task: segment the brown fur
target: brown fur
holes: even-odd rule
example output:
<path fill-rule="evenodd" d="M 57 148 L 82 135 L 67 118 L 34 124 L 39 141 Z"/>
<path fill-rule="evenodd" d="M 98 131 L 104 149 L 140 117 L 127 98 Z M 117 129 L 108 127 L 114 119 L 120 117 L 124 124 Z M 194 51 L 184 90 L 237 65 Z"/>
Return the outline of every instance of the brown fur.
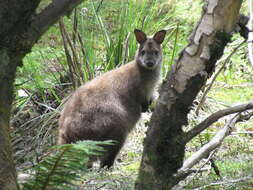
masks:
<path fill-rule="evenodd" d="M 93 140 L 97 141 L 110 140 L 115 140 L 117 141 L 116 145 L 107 147 L 107 152 L 104 156 L 100 158 L 101 162 L 101 167 L 107 166 L 108 167 L 112 166 L 114 161 L 128 134 L 135 125 L 139 118 L 143 108 L 146 107 L 151 100 L 154 89 L 159 77 L 161 65 L 161 55 L 162 57 L 160 42 L 158 44 L 154 39 L 156 38 L 147 38 L 143 32 L 136 30 L 135 33 L 137 41 L 141 44 L 137 51 L 135 60 L 125 65 L 104 74 L 96 78 L 77 89 L 66 104 L 61 114 L 59 121 L 59 135 L 58 144 L 72 143 L 81 140 Z M 153 69 L 147 69 L 141 62 L 152 59 L 158 61 L 157 66 Z M 154 55 L 151 55 L 154 50 L 159 52 L 158 58 L 154 58 Z M 140 54 L 144 50 L 147 51 L 146 57 Z M 161 40 L 162 42 L 166 31 L 159 31 L 164 33 Z"/>

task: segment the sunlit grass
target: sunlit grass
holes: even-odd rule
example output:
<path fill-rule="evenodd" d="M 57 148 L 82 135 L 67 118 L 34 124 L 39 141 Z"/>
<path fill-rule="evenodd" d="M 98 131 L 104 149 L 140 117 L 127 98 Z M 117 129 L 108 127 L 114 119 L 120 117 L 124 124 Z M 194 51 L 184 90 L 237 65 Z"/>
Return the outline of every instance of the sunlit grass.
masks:
<path fill-rule="evenodd" d="M 238 103 L 244 103 L 249 101 L 253 99 L 253 87 L 242 87 L 228 88 L 224 87 L 220 86 L 222 87 L 216 87 L 209 95 L 216 99 L 229 105 L 231 104 Z"/>

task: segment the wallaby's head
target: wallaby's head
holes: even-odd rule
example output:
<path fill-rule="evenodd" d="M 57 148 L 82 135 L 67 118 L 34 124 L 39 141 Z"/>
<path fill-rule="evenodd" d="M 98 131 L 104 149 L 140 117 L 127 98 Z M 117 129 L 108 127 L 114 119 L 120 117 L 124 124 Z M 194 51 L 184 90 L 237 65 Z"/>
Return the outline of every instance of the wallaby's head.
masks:
<path fill-rule="evenodd" d="M 137 63 L 141 66 L 149 70 L 152 70 L 156 68 L 161 64 L 162 58 L 162 54 L 161 45 L 164 40 L 166 34 L 166 30 L 162 30 L 156 33 L 155 34 L 153 37 L 147 37 L 145 33 L 143 31 L 136 29 L 134 31 L 136 39 L 139 44 L 139 48 L 137 51 L 136 56 L 135 58 Z"/>

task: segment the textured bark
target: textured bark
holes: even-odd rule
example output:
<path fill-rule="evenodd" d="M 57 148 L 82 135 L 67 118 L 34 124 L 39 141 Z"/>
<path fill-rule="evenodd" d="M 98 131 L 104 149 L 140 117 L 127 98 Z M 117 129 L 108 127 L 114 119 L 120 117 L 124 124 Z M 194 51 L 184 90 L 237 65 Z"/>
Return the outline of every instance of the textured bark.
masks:
<path fill-rule="evenodd" d="M 15 167 L 13 160 L 11 147 L 9 129 L 10 113 L 13 97 L 13 83 L 15 79 L 16 68 L 22 65 L 22 60 L 25 55 L 30 52 L 32 47 L 36 42 L 46 31 L 52 25 L 62 16 L 68 13 L 77 5 L 83 1 L 81 0 L 55 0 L 47 7 L 38 14 L 35 13 L 41 0 L 0 0 L 0 25 L 1 23 L 0 32 L 0 190 L 15 190 L 19 189 L 17 182 Z"/>
<path fill-rule="evenodd" d="M 166 79 L 161 87 L 160 94 L 156 108 L 151 118 L 150 126 L 144 144 L 144 150 L 138 178 L 135 187 L 136 190 L 163 190 L 170 189 L 181 180 L 174 176 L 178 169 L 182 166 L 185 152 L 185 146 L 187 142 L 186 133 L 183 132 L 182 127 L 187 124 L 187 115 L 193 102 L 201 88 L 214 70 L 216 61 L 222 56 L 224 48 L 230 39 L 231 33 L 234 29 L 237 19 L 242 1 L 240 0 L 206 0 L 202 17 L 191 37 L 189 45 L 183 50 L 177 62 L 173 66 Z"/>
<path fill-rule="evenodd" d="M 0 189 L 7 190 L 14 190 L 18 189 L 18 184 L 17 186 L 15 167 L 12 156 L 12 152 L 10 143 L 9 124 L 10 116 L 10 112 L 12 100 L 12 84 L 14 80 L 15 76 L 15 66 L 11 64 L 13 63 L 8 54 L 6 50 L 0 49 L 0 106 L 0 185 Z"/>

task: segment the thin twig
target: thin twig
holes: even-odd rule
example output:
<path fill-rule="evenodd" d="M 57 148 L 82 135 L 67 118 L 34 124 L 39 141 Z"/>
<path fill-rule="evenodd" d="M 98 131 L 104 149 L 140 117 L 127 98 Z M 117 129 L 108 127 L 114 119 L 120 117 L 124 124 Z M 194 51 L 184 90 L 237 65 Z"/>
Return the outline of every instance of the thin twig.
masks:
<path fill-rule="evenodd" d="M 76 53 L 75 48 L 72 43 L 68 33 L 64 24 L 62 20 L 60 21 L 61 23 L 62 29 L 65 35 L 66 41 L 67 39 L 67 44 L 68 44 L 72 52 L 73 58 L 73 67 L 75 71 L 75 76 L 76 74 L 78 78 L 77 79 L 78 84 L 79 86 L 82 82 L 84 78 L 83 79 L 82 67 L 78 60 L 78 57 Z M 81 80 L 80 78 L 81 76 Z"/>
<path fill-rule="evenodd" d="M 215 182 L 201 187 L 193 189 L 193 190 L 197 190 L 206 189 L 208 187 L 212 186 L 223 185 L 231 183 L 238 183 L 244 181 L 251 180 L 253 177 L 253 175 L 249 176 L 247 176 L 242 178 L 230 180 Z"/>
<path fill-rule="evenodd" d="M 253 134 L 253 132 L 249 131 L 241 131 L 239 132 L 232 132 L 231 135 L 245 134 Z M 211 134 L 209 135 L 213 134 L 216 134 L 216 132 L 204 132 L 201 134 Z"/>
<path fill-rule="evenodd" d="M 196 115 L 200 114 L 199 113 L 199 111 L 202 106 L 204 102 L 205 98 L 212 87 L 216 79 L 221 72 L 229 61 L 230 61 L 231 57 L 236 53 L 236 51 L 247 41 L 245 40 L 243 41 L 236 47 L 234 49 L 227 57 L 220 68 L 219 69 L 215 74 L 211 80 L 211 82 L 207 88 L 206 88 L 204 92 L 196 109 Z"/>
<path fill-rule="evenodd" d="M 210 160 L 211 164 L 211 166 L 214 170 L 215 174 L 221 178 L 222 180 L 222 176 L 220 175 L 220 171 L 214 160 L 214 159 L 211 158 Z"/>
<path fill-rule="evenodd" d="M 37 101 L 34 101 L 34 103 L 35 103 L 48 109 L 48 110 L 55 111 L 58 113 L 60 113 L 59 110 L 56 109 L 48 105 L 41 103 Z"/>
<path fill-rule="evenodd" d="M 205 161 L 198 169 L 192 178 L 193 180 L 199 172 L 210 160 L 214 154 L 216 150 L 215 150 L 211 152 L 208 157 Z"/>
<path fill-rule="evenodd" d="M 73 26 L 73 30 L 72 37 L 74 48 L 76 45 L 77 32 L 78 22 L 77 10 L 75 7 L 74 11 Z"/>
<path fill-rule="evenodd" d="M 102 185 L 95 189 L 98 190 L 106 186 L 106 183 Z"/>
<path fill-rule="evenodd" d="M 74 88 L 74 89 L 78 86 L 75 83 L 74 71 L 72 58 L 67 46 L 67 41 L 64 30 L 63 26 L 63 22 L 61 19 L 59 22 L 59 26 L 62 37 L 64 49 L 65 51 L 65 55 L 66 55 L 68 67 L 70 72 L 69 71 L 71 81 Z"/>
<path fill-rule="evenodd" d="M 123 65 L 128 61 L 129 51 L 129 40 L 131 33 L 132 32 L 128 32 L 126 39 L 124 43 L 123 59 Z"/>
<path fill-rule="evenodd" d="M 98 13 L 100 9 L 101 8 L 104 1 L 105 0 L 101 0 L 99 3 L 99 4 L 96 9 L 96 13 Z"/>
<path fill-rule="evenodd" d="M 252 45 L 253 37 L 253 33 L 251 32 L 249 32 L 248 37 L 248 42 L 249 40 L 248 46 L 249 60 L 253 68 L 253 50 Z M 253 7 L 252 2 L 252 0 L 248 0 L 249 4 L 250 19 L 249 20 L 249 30 L 252 31 L 253 27 L 252 29 L 253 18 L 253 14 L 252 5 Z"/>

